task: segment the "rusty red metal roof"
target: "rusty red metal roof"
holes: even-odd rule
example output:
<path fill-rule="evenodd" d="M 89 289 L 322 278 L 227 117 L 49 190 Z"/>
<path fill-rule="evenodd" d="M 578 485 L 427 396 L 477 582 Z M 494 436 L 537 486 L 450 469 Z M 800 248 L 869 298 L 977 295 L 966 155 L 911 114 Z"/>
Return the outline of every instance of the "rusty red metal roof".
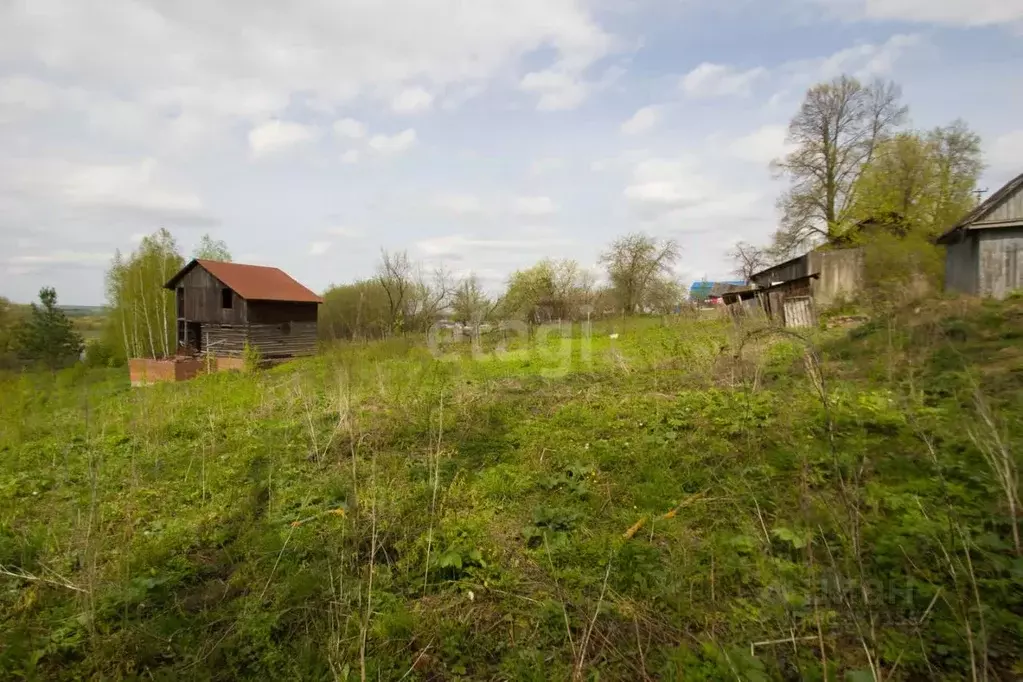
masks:
<path fill-rule="evenodd" d="M 179 280 L 198 264 L 244 299 L 252 300 L 315 303 L 323 303 L 322 298 L 278 268 L 201 259 L 193 259 L 164 286 L 169 289 L 175 288 Z"/>

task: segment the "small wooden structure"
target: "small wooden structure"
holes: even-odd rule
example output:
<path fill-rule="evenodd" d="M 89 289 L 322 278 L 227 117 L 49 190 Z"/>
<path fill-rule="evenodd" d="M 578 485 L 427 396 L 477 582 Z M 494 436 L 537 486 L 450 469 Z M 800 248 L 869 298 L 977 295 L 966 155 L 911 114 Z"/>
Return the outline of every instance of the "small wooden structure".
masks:
<path fill-rule="evenodd" d="M 1001 299 L 1013 291 L 1023 288 L 1023 179 L 1021 174 L 994 193 L 938 239 L 938 243 L 946 246 L 945 286 L 947 290 Z"/>
<path fill-rule="evenodd" d="M 723 294 L 722 299 L 734 319 L 751 315 L 754 310 L 761 311 L 771 320 L 786 327 L 806 327 L 816 325 L 817 319 L 813 296 L 814 286 L 819 277 L 818 273 L 799 277 L 760 288 L 750 287 L 731 291 Z"/>
<path fill-rule="evenodd" d="M 798 280 L 809 283 L 810 289 L 806 295 L 812 296 L 816 305 L 827 306 L 843 298 L 853 296 L 862 288 L 864 261 L 864 250 L 860 247 L 852 248 L 823 248 L 815 249 L 803 255 L 765 269 L 752 275 L 751 282 L 760 290 L 781 284 Z"/>
<path fill-rule="evenodd" d="M 316 349 L 318 308 L 323 299 L 277 268 L 198 259 L 194 259 L 166 283 L 165 287 L 176 292 L 177 344 L 183 354 L 207 353 L 219 357 L 241 357 L 246 344 L 259 351 L 263 358 L 270 360 L 314 354 Z"/>

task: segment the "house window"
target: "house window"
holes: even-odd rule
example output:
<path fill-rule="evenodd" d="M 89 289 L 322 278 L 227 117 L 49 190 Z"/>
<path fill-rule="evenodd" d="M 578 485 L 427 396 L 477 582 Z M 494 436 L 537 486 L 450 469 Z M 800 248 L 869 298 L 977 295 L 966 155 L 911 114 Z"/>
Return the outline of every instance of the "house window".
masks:
<path fill-rule="evenodd" d="M 223 309 L 229 309 L 233 308 L 233 295 L 231 289 L 227 288 L 224 288 L 221 290 L 222 306 Z"/>

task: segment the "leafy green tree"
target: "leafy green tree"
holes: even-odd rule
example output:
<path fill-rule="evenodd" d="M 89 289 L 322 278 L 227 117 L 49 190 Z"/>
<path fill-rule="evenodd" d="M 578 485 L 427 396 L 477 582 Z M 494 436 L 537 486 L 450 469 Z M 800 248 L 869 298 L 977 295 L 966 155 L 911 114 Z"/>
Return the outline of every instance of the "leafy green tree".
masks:
<path fill-rule="evenodd" d="M 0 368 L 13 368 L 19 364 L 16 351 L 17 347 L 16 331 L 20 322 L 24 317 L 27 306 L 16 305 L 4 297 L 0 297 Z"/>
<path fill-rule="evenodd" d="M 671 280 L 673 267 L 680 255 L 680 248 L 675 240 L 670 239 L 660 240 L 645 234 L 636 232 L 616 239 L 601 257 L 601 262 L 606 268 L 611 286 L 615 292 L 621 308 L 628 316 L 642 311 L 649 303 L 648 298 L 654 284 L 659 280 Z M 658 287 L 662 292 L 665 287 Z"/>
<path fill-rule="evenodd" d="M 794 147 L 793 151 L 771 165 L 790 181 L 790 187 L 778 202 L 783 214 L 782 226 L 774 237 L 773 256 L 779 261 L 817 243 L 830 240 L 847 226 L 855 196 L 854 189 L 862 167 L 871 160 L 879 143 L 888 138 L 905 119 L 908 109 L 900 104 L 901 91 L 894 83 L 878 81 L 866 87 L 856 79 L 844 75 L 829 82 L 817 84 L 808 90 L 800 109 L 789 124 L 788 140 Z"/>
<path fill-rule="evenodd" d="M 451 308 L 455 320 L 464 324 L 478 324 L 487 318 L 493 308 L 493 304 L 482 288 L 477 277 L 472 273 L 459 283 L 453 294 Z"/>
<path fill-rule="evenodd" d="M 579 315 L 582 305 L 592 304 L 593 292 L 593 278 L 573 260 L 544 259 L 532 267 L 514 272 L 510 277 L 508 288 L 502 303 L 503 314 L 512 317 L 521 317 L 533 325 L 549 321 L 571 319 Z"/>
<path fill-rule="evenodd" d="M 856 199 L 850 213 L 857 222 L 867 220 L 888 224 L 889 230 L 901 237 L 911 233 L 927 238 L 934 238 L 949 228 L 974 206 L 973 192 L 982 169 L 980 139 L 960 120 L 925 133 L 908 132 L 899 134 L 879 144 L 871 161 L 864 166 L 857 181 L 855 192 Z"/>
<path fill-rule="evenodd" d="M 114 349 L 118 357 L 158 357 L 171 355 L 176 349 L 176 318 L 173 292 L 164 289 L 164 284 L 185 264 L 175 241 L 167 230 L 161 229 L 152 235 L 145 237 L 137 249 L 126 258 L 117 251 L 106 276 L 109 323 L 103 339 Z"/>
<path fill-rule="evenodd" d="M 348 284 L 329 287 L 323 295 L 324 302 L 319 313 L 319 331 L 321 338 L 332 340 L 339 339 L 358 339 L 383 338 L 390 330 L 390 309 L 386 291 L 375 277 L 369 280 L 363 280 Z"/>
<path fill-rule="evenodd" d="M 83 338 L 75 331 L 72 324 L 63 311 L 56 307 L 57 295 L 53 288 L 44 287 L 39 293 L 40 305 L 32 304 L 29 315 L 18 327 L 16 332 L 18 351 L 22 358 L 42 363 L 51 369 L 55 369 L 77 358 L 83 349 Z"/>
<path fill-rule="evenodd" d="M 226 243 L 222 240 L 215 240 L 207 233 L 202 236 L 199 243 L 193 253 L 193 258 L 226 262 L 231 262 L 232 258 Z"/>

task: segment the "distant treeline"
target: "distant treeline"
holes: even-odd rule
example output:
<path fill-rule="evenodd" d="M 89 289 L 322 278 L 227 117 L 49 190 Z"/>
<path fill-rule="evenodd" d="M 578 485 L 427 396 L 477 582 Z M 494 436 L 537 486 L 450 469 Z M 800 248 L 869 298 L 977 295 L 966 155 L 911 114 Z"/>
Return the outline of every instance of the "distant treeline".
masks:
<path fill-rule="evenodd" d="M 636 232 L 613 241 L 599 261 L 606 272 L 606 284 L 598 284 L 596 274 L 570 259 L 545 259 L 532 266 L 512 273 L 502 291 L 487 292 L 475 274 L 458 279 L 442 268 L 430 270 L 411 260 L 406 252 L 382 252 L 374 277 L 328 288 L 320 314 L 320 336 L 325 339 L 370 339 L 425 331 L 442 318 L 472 327 L 488 321 L 516 319 L 533 325 L 556 320 L 576 320 L 615 314 L 630 315 L 641 312 L 668 313 L 682 304 L 684 288 L 674 279 L 673 268 L 681 252 L 674 240 L 660 240 Z"/>

